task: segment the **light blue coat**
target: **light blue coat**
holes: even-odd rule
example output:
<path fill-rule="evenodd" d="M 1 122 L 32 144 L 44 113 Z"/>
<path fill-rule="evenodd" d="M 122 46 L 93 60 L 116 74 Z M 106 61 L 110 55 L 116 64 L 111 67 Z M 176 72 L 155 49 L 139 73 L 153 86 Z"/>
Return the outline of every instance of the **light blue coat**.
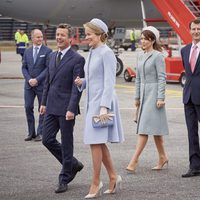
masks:
<path fill-rule="evenodd" d="M 165 99 L 166 73 L 165 72 L 165 66 L 164 57 L 162 53 L 154 50 L 154 51 L 147 53 L 141 53 L 138 57 L 138 62 L 136 70 L 136 83 L 135 81 L 136 89 L 136 93 L 135 98 L 140 100 L 140 108 L 139 117 L 137 125 L 137 133 L 141 134 L 152 135 L 164 135 L 168 134 L 168 127 L 165 107 L 159 108 L 158 109 L 156 105 L 158 99 L 163 100 Z"/>
<path fill-rule="evenodd" d="M 86 88 L 85 107 L 85 118 L 84 141 L 85 144 L 97 144 L 109 142 L 123 142 L 124 138 L 121 121 L 119 110 L 118 103 L 114 88 L 115 82 L 116 76 L 115 78 L 116 72 L 116 59 L 114 53 L 107 45 L 103 45 L 95 49 L 91 49 L 87 59 L 84 67 L 85 75 L 85 79 L 82 79 L 83 83 L 81 88 L 79 88 L 81 91 Z M 115 115 L 114 120 L 114 126 L 107 128 L 93 128 L 92 123 L 92 116 L 100 114 L 100 106 L 108 107 Z"/>

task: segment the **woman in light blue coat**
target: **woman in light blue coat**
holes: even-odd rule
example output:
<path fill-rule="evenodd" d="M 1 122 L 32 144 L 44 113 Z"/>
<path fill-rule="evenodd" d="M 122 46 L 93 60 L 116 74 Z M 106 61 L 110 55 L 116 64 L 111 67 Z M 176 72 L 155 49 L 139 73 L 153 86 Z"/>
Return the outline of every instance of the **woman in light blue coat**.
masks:
<path fill-rule="evenodd" d="M 128 172 L 135 172 L 136 167 L 138 163 L 139 157 L 143 150 L 147 142 L 149 135 L 153 135 L 154 139 L 157 149 L 159 158 L 157 166 L 152 168 L 152 170 L 161 170 L 164 165 L 168 164 L 168 159 L 164 149 L 163 140 L 163 135 L 168 135 L 168 127 L 166 114 L 165 107 L 165 92 L 166 78 L 164 56 L 160 51 L 162 50 L 158 43 L 159 37 L 159 31 L 154 27 L 150 26 L 143 29 L 141 36 L 141 41 L 142 47 L 144 51 L 138 57 L 138 61 L 136 73 L 136 81 L 135 83 L 136 87 L 135 104 L 139 111 L 137 122 L 137 128 L 138 138 L 135 152 L 127 168 Z"/>
<path fill-rule="evenodd" d="M 85 79 L 80 79 L 78 76 L 74 83 L 78 86 L 80 91 L 86 88 L 85 111 L 85 118 L 84 141 L 85 144 L 90 144 L 93 163 L 93 176 L 91 186 L 88 195 L 84 198 L 94 198 L 101 194 L 103 184 L 100 180 L 101 165 L 103 163 L 108 173 L 110 181 L 108 189 L 103 193 L 110 194 L 114 193 L 118 190 L 122 180 L 120 176 L 115 171 L 108 148 L 106 144 L 107 142 L 116 143 L 122 142 L 124 139 L 120 116 L 117 98 L 114 90 L 116 71 L 116 59 L 113 51 L 105 44 L 108 29 L 106 24 L 101 20 L 95 18 L 84 25 L 87 39 L 91 48 L 84 67 L 85 75 Z M 112 127 L 94 128 L 92 124 L 92 116 L 99 115 L 101 120 L 104 121 L 108 120 L 106 115 L 110 112 L 114 113 L 114 124 Z"/>

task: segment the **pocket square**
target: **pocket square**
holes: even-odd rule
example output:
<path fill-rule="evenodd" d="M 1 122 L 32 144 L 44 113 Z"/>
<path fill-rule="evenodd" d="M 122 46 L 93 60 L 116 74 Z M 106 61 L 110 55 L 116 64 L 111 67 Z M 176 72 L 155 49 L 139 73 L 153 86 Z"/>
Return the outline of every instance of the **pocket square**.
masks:
<path fill-rule="evenodd" d="M 92 119 L 92 124 L 93 128 L 99 128 L 110 127 L 114 125 L 114 115 L 113 113 L 109 113 L 108 115 L 107 113 L 107 120 L 104 122 L 102 122 L 99 115 L 93 116 Z"/>
<path fill-rule="evenodd" d="M 45 57 L 45 55 L 40 55 L 40 57 Z"/>

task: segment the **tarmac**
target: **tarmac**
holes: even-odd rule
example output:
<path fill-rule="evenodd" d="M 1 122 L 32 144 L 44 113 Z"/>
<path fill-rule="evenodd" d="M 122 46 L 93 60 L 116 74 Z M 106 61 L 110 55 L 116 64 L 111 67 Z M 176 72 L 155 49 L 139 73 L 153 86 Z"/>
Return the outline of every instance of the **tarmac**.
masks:
<path fill-rule="evenodd" d="M 2 53 L 2 61 L 0 65 L 0 168 L 0 200 L 81 200 L 88 193 L 90 185 L 92 173 L 92 166 L 90 150 L 89 146 L 83 144 L 84 115 L 78 115 L 74 132 L 74 154 L 84 164 L 84 168 L 69 185 L 69 190 L 61 194 L 55 194 L 54 191 L 58 180 L 58 176 L 61 166 L 57 161 L 40 142 L 25 142 L 24 139 L 27 134 L 27 128 L 24 109 L 23 92 L 23 81 L 21 71 L 21 60 L 19 55 L 16 55 L 14 51 L 3 52 Z M 103 195 L 97 199 L 114 200 L 200 200 L 200 177 L 182 178 L 181 174 L 186 172 L 189 166 L 188 155 L 188 142 L 182 100 L 182 87 L 178 84 L 167 84 L 166 103 L 167 115 L 170 133 L 169 136 L 164 137 L 166 150 L 169 160 L 168 168 L 158 171 L 153 171 L 150 169 L 157 164 L 158 158 L 154 142 L 151 136 L 141 157 L 135 174 L 127 174 L 125 169 L 135 149 L 137 136 L 135 133 L 136 129 L 136 125 L 133 121 L 133 114 L 135 110 L 133 104 L 135 89 L 134 82 L 126 83 L 122 75 L 117 77 L 116 90 L 118 96 L 122 120 L 125 136 L 125 142 L 121 144 L 109 144 L 109 148 L 111 152 L 113 161 L 117 171 L 123 178 L 122 190 L 116 194 L 112 195 Z M 126 66 L 130 66 L 134 67 L 136 58 L 136 52 L 127 51 L 120 55 Z M 106 190 L 108 186 L 108 178 L 104 168 L 102 169 L 101 179 L 104 185 L 102 189 Z M 83 112 L 84 93 L 80 103 L 82 114 Z M 37 116 L 37 101 L 35 107 L 35 112 Z M 79 52 L 86 57 L 86 52 Z M 59 132 L 57 137 L 60 138 Z"/>

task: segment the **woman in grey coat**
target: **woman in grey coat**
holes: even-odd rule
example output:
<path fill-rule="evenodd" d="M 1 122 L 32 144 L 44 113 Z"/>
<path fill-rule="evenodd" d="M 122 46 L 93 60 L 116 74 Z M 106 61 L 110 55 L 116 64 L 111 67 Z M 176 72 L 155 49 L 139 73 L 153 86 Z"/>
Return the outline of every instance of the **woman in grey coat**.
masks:
<path fill-rule="evenodd" d="M 113 51 L 105 44 L 108 29 L 106 24 L 101 20 L 95 18 L 84 25 L 87 39 L 91 48 L 84 67 L 85 75 L 85 79 L 80 79 L 78 76 L 74 83 L 78 86 L 80 91 L 86 88 L 85 111 L 85 118 L 84 141 L 85 144 L 90 144 L 93 163 L 93 176 L 89 194 L 84 198 L 94 198 L 101 194 L 103 184 L 100 180 L 101 165 L 104 164 L 110 179 L 108 190 L 103 193 L 110 194 L 115 193 L 122 181 L 121 176 L 117 175 L 112 162 L 108 147 L 106 145 L 107 142 L 116 143 L 122 142 L 124 139 L 120 116 L 117 98 L 114 91 L 116 68 L 116 59 Z M 112 127 L 94 128 L 92 124 L 92 117 L 98 114 L 103 122 L 107 120 L 108 112 L 114 112 L 114 124 Z"/>
<path fill-rule="evenodd" d="M 162 50 L 158 43 L 159 37 L 159 31 L 154 27 L 150 26 L 143 29 L 141 36 L 141 41 L 142 47 L 144 51 L 138 57 L 138 61 L 136 73 L 136 80 L 135 84 L 136 86 L 135 105 L 139 111 L 137 122 L 137 128 L 138 138 L 135 152 L 130 162 L 126 168 L 128 172 L 135 172 L 138 163 L 139 157 L 143 150 L 147 142 L 149 135 L 153 135 L 154 139 L 157 149 L 159 158 L 158 163 L 156 167 L 152 168 L 152 170 L 161 170 L 163 166 L 168 164 L 168 159 L 164 149 L 163 140 L 163 135 L 168 135 L 168 127 L 165 106 L 165 90 L 166 80 L 165 67 L 164 56 L 160 51 Z"/>

